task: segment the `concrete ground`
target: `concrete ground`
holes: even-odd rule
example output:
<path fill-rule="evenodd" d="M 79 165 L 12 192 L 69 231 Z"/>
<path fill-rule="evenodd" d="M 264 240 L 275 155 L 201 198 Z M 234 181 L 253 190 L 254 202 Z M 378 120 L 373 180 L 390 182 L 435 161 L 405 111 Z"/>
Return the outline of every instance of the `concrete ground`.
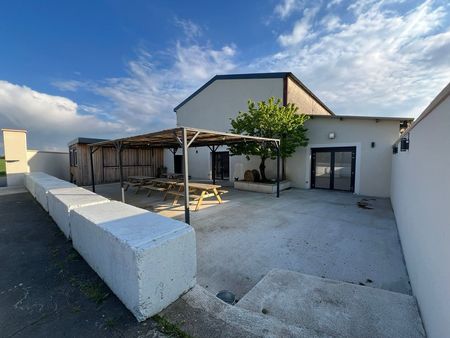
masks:
<path fill-rule="evenodd" d="M 0 288 L 0 337 L 145 337 L 166 337 L 160 332 L 161 326 L 151 319 L 140 324 L 77 253 L 48 215 L 32 197 L 29 193 L 0 194 L 0 255 L 1 259 Z"/>
<path fill-rule="evenodd" d="M 284 270 L 274 269 L 267 274 L 256 286 L 239 301 L 236 306 L 257 313 L 264 313 L 268 316 L 276 318 L 282 321 L 286 324 L 310 329 L 328 336 L 339 337 L 393 337 L 402 338 L 425 337 L 425 334 L 415 298 L 408 295 L 321 278 Z"/>
<path fill-rule="evenodd" d="M 307 190 L 293 189 L 282 192 L 279 199 L 271 195 L 240 191 L 229 188 L 229 193 L 223 195 L 224 203 L 220 205 L 213 199 L 208 199 L 200 211 L 191 213 L 191 223 L 197 232 L 198 283 L 214 294 L 224 289 L 234 292 L 238 298 L 242 297 L 272 269 L 283 269 L 408 294 L 412 294 L 394 219 L 389 199 L 369 199 L 372 209 L 358 208 L 357 203 L 362 197 L 349 193 L 321 190 Z M 161 193 L 155 193 L 148 199 L 143 191 L 137 194 L 130 188 L 126 195 L 127 202 L 178 219 L 183 219 L 183 206 L 172 206 L 170 202 L 163 202 Z M 97 192 L 111 198 L 120 199 L 120 190 L 117 184 L 97 185 Z"/>

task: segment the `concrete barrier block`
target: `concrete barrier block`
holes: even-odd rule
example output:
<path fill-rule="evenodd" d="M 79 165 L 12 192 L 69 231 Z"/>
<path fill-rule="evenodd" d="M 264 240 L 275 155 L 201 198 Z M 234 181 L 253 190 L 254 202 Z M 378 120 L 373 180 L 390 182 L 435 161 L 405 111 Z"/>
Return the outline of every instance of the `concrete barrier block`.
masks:
<path fill-rule="evenodd" d="M 106 283 L 115 294 L 134 315 L 140 322 L 156 314 L 173 302 L 181 295 L 195 285 L 196 279 L 196 249 L 194 229 L 187 224 L 119 202 L 112 201 L 103 204 L 78 208 L 71 211 L 71 227 L 73 246 Z"/>
<path fill-rule="evenodd" d="M 65 234 L 67 238 L 71 238 L 70 221 L 70 211 L 80 207 L 99 204 L 109 202 L 110 200 L 83 188 L 78 187 L 64 188 L 51 189 L 47 195 L 48 203 L 48 210 L 50 215 L 61 230 Z"/>
<path fill-rule="evenodd" d="M 28 173 L 24 174 L 24 183 L 26 188 L 32 195 L 34 197 L 36 196 L 35 191 L 35 179 L 38 178 L 50 178 L 51 176 L 45 173 L 41 172 L 30 172 L 32 173 Z"/>
<path fill-rule="evenodd" d="M 61 180 L 54 177 L 40 177 L 38 178 L 33 178 L 35 185 L 35 194 L 36 200 L 40 203 L 44 210 L 48 212 L 48 197 L 47 197 L 49 190 L 59 188 L 72 188 L 76 187 L 75 185 L 70 183 L 66 181 Z"/>

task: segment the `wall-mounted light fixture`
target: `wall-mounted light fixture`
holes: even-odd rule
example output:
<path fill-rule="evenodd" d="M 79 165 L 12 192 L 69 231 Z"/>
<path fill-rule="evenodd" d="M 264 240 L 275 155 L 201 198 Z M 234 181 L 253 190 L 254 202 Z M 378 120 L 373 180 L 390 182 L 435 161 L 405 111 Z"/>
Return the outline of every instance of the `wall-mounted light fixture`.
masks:
<path fill-rule="evenodd" d="M 375 148 L 375 144 L 376 146 L 375 142 L 371 142 L 371 148 Z"/>
<path fill-rule="evenodd" d="M 397 154 L 398 152 L 398 147 L 399 146 L 395 145 L 391 148 L 393 149 L 393 154 Z"/>
<path fill-rule="evenodd" d="M 404 152 L 408 150 L 409 150 L 409 135 L 408 133 L 407 137 L 403 137 L 401 140 L 400 145 L 400 151 Z"/>
<path fill-rule="evenodd" d="M 330 139 L 335 139 L 336 137 L 336 136 L 335 132 L 329 132 L 328 137 Z"/>

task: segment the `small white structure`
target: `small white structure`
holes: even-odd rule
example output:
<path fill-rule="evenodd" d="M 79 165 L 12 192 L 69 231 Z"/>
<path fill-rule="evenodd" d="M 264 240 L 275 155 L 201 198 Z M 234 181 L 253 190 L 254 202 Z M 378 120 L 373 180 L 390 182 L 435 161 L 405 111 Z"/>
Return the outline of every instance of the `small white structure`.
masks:
<path fill-rule="evenodd" d="M 50 190 L 48 196 L 48 207 L 49 215 L 53 218 L 55 222 L 68 239 L 71 238 L 70 215 L 71 210 L 82 207 L 91 205 L 95 205 L 109 202 L 110 200 L 83 188 L 78 187 L 74 188 L 59 188 Z"/>
<path fill-rule="evenodd" d="M 196 253 L 195 234 L 193 228 L 184 223 L 168 218 L 119 202 L 113 202 L 79 208 L 71 210 L 71 233 L 74 247 L 106 283 L 116 295 L 135 316 L 140 322 L 159 312 L 173 302 L 181 295 L 196 284 Z"/>
<path fill-rule="evenodd" d="M 61 152 L 34 150 L 27 149 L 27 130 L 2 129 L 5 155 L 7 182 L 7 186 L 20 186 L 25 184 L 24 179 L 24 174 L 32 172 L 43 172 L 65 180 L 69 180 L 69 157 L 68 153 Z"/>

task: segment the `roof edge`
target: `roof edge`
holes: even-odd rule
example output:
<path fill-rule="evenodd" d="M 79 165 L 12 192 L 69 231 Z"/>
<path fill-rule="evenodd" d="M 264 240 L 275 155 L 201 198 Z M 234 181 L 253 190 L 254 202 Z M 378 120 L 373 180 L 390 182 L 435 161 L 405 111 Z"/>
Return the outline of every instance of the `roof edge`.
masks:
<path fill-rule="evenodd" d="M 311 118 L 323 118 L 344 119 L 358 119 L 379 120 L 383 120 L 404 121 L 413 121 L 414 119 L 413 117 L 409 117 L 389 116 L 376 116 L 356 115 L 336 115 L 332 116 L 324 115 L 312 115 Z"/>
<path fill-rule="evenodd" d="M 73 141 L 68 142 L 68 146 L 70 146 L 76 144 L 89 144 L 98 142 L 109 141 L 106 139 L 91 138 L 83 137 L 78 137 L 72 140 Z"/>
<path fill-rule="evenodd" d="M 288 72 L 287 75 L 289 77 L 299 86 L 304 90 L 318 103 L 328 112 L 329 112 L 331 116 L 336 116 L 336 114 L 322 101 L 302 82 L 291 72 Z"/>
<path fill-rule="evenodd" d="M 236 74 L 216 75 L 195 91 L 189 96 L 174 108 L 175 112 L 184 105 L 215 81 L 217 80 L 238 79 L 262 79 L 279 78 L 283 78 L 293 73 L 287 72 L 274 72 L 272 73 L 246 73 Z"/>

